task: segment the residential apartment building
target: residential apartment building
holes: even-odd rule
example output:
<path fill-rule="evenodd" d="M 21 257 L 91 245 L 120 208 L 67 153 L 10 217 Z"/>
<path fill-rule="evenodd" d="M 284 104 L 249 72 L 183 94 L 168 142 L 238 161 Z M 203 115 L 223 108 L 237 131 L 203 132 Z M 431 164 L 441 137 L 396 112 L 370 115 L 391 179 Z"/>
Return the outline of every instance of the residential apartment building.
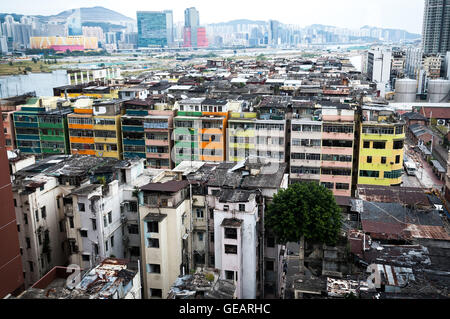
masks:
<path fill-rule="evenodd" d="M 25 154 L 33 154 L 39 157 L 58 154 L 69 154 L 69 142 L 67 116 L 73 112 L 70 107 L 55 109 L 51 109 L 40 106 L 33 106 L 23 105 L 20 111 L 15 111 L 13 115 L 16 141 L 18 149 Z M 63 107 L 61 102 L 60 107 Z"/>
<path fill-rule="evenodd" d="M 192 265 L 191 250 L 189 236 L 192 236 L 191 213 L 189 195 L 189 181 L 181 180 L 170 175 L 162 178 L 140 188 L 139 213 L 140 218 L 141 250 L 143 277 L 144 298 L 166 298 L 174 281 L 181 275 L 189 273 Z"/>
<path fill-rule="evenodd" d="M 258 273 L 262 271 L 259 264 L 261 242 L 258 240 L 262 213 L 264 208 L 260 196 L 257 192 L 237 189 L 226 189 L 221 191 L 221 195 L 215 199 L 214 212 L 214 230 L 215 262 L 216 268 L 220 269 L 224 279 L 236 282 L 236 295 L 238 299 L 255 299 L 257 295 L 259 278 L 257 278 Z"/>
<path fill-rule="evenodd" d="M 302 119 L 295 119 L 291 120 L 290 175 L 290 181 L 291 183 L 303 181 L 308 182 L 320 182 L 321 173 L 322 160 L 336 160 L 337 163 L 342 157 L 338 155 L 334 156 L 331 154 L 322 155 L 322 121 L 314 121 L 313 118 L 304 118 Z"/>
<path fill-rule="evenodd" d="M 104 101 L 95 101 L 93 107 L 93 117 L 94 139 L 96 155 L 98 157 L 107 157 L 119 159 L 123 159 L 122 152 L 122 144 L 121 123 L 120 119 L 121 113 L 122 102 L 113 100 L 106 100 Z"/>
<path fill-rule="evenodd" d="M 363 116 L 360 129 L 358 185 L 370 185 L 397 186 L 402 183 L 405 131 L 405 123 L 398 118 L 394 110 L 386 107 L 374 106 L 363 106 Z"/>
<path fill-rule="evenodd" d="M 76 100 L 73 107 L 74 113 L 69 115 L 68 116 L 68 122 L 70 146 L 71 154 L 90 155 L 96 155 L 94 137 L 93 104 L 93 100 L 89 98 L 81 98 Z"/>
<path fill-rule="evenodd" d="M 179 101 L 173 106 L 178 110 L 177 115 L 174 119 L 174 161 L 176 166 L 183 161 L 196 161 L 221 162 L 226 160 L 226 132 L 228 123 L 229 113 L 228 104 L 221 101 L 208 100 L 203 98 L 196 98 Z"/>
<path fill-rule="evenodd" d="M 280 163 L 285 161 L 286 153 L 287 120 L 266 120 L 257 118 L 257 113 L 247 112 L 240 113 L 232 112 L 229 122 L 227 149 L 228 153 L 227 156 L 229 161 L 234 162 L 239 162 L 250 156 L 256 156 L 265 158 L 272 162 Z"/>
<path fill-rule="evenodd" d="M 100 180 L 95 184 L 91 184 L 83 185 L 75 189 L 68 195 L 64 197 L 64 210 L 67 218 L 66 221 L 67 237 L 70 249 L 69 259 L 71 264 L 75 264 L 79 265 L 84 269 L 90 268 L 104 258 L 111 257 L 124 258 L 123 237 L 123 224 L 120 207 L 119 182 L 116 180 L 101 185 Z"/>
<path fill-rule="evenodd" d="M 41 167 L 38 163 L 18 172 L 18 173 L 26 177 L 16 178 L 13 188 L 14 196 L 15 210 L 19 235 L 20 247 L 25 283 L 26 287 L 32 285 L 55 266 L 66 264 L 68 252 L 64 245 L 66 238 L 64 223 L 64 214 L 62 198 L 68 192 L 59 186 L 58 178 L 39 174 L 29 178 L 24 174 L 34 174 L 29 171 L 40 171 Z"/>
<path fill-rule="evenodd" d="M 155 103 L 150 100 L 132 100 L 124 103 L 126 115 L 121 117 L 122 125 L 122 134 L 124 153 L 124 158 L 142 158 L 146 159 L 147 166 L 154 168 L 168 169 L 173 167 L 171 155 L 173 144 L 172 136 L 174 112 L 165 104 Z"/>
<path fill-rule="evenodd" d="M 74 105 L 74 113 L 68 116 L 69 132 L 71 148 L 71 154 L 94 155 L 98 157 L 109 157 L 118 159 L 122 158 L 122 144 L 121 123 L 120 119 L 121 115 L 121 102 L 110 100 L 98 100 L 94 102 L 90 99 L 78 99 Z"/>
<path fill-rule="evenodd" d="M 353 160 L 355 140 L 355 112 L 350 105 L 342 104 L 334 105 L 322 105 L 322 119 L 323 123 L 322 136 L 322 159 L 320 177 L 320 183 L 324 186 L 332 191 L 335 196 L 343 196 L 350 197 L 352 190 Z"/>
<path fill-rule="evenodd" d="M 130 164 L 122 166 L 120 170 L 119 197 L 121 214 L 123 225 L 123 239 L 124 258 L 128 260 L 136 266 L 141 257 L 141 248 L 140 223 L 138 207 L 138 190 L 139 188 L 148 184 L 162 172 L 162 170 L 149 169 L 145 169 L 145 159 L 140 159 L 138 160 L 128 161 Z"/>
<path fill-rule="evenodd" d="M 288 187 L 288 175 L 286 171 L 287 165 L 283 163 L 274 167 L 270 161 L 251 158 L 237 163 L 222 163 L 208 173 L 207 192 L 207 198 L 209 234 L 209 247 L 214 247 L 214 251 L 210 251 L 210 265 L 220 271 L 220 277 L 224 279 L 235 280 L 237 289 L 236 294 L 238 298 L 254 298 L 268 296 L 280 296 L 283 285 L 282 276 L 284 266 L 283 262 L 285 249 L 279 245 L 275 245 L 274 236 L 265 230 L 264 226 L 263 215 L 265 208 L 279 189 Z"/>
<path fill-rule="evenodd" d="M 441 56 L 437 55 L 425 55 L 422 60 L 422 67 L 425 72 L 426 72 L 426 76 L 429 78 L 434 79 L 440 78 L 442 63 L 443 62 Z"/>

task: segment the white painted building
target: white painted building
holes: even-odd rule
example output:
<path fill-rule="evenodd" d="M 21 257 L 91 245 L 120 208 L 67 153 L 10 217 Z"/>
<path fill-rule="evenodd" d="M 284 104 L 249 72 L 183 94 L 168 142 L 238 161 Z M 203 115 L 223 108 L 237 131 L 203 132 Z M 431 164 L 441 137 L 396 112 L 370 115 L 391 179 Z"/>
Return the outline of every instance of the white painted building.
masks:
<path fill-rule="evenodd" d="M 62 197 L 68 192 L 60 187 L 56 178 L 43 175 L 38 175 L 28 179 L 21 180 L 14 184 L 13 189 L 14 202 L 16 215 L 23 269 L 26 287 L 30 286 L 55 266 L 67 263 L 67 251 L 63 245 L 66 237 L 64 225 L 64 213 L 62 201 Z"/>
<path fill-rule="evenodd" d="M 236 281 L 236 295 L 238 299 L 256 299 L 257 294 L 258 282 L 257 274 L 260 270 L 258 260 L 259 251 L 258 236 L 258 223 L 260 220 L 260 205 L 256 202 L 257 193 L 253 191 L 235 190 L 222 190 L 220 197 L 215 197 L 214 205 L 215 268 L 219 269 L 223 279 Z"/>
<path fill-rule="evenodd" d="M 86 184 L 77 188 L 64 198 L 64 207 L 67 218 L 66 222 L 67 234 L 70 250 L 70 263 L 77 264 L 84 268 L 90 268 L 100 260 L 109 257 L 124 258 L 123 237 L 122 227 L 123 223 L 120 207 L 119 182 L 115 180 L 105 186 L 98 184 Z"/>
<path fill-rule="evenodd" d="M 193 261 L 190 253 L 192 250 L 189 238 L 192 234 L 191 214 L 190 203 L 188 195 L 189 191 L 188 182 L 176 179 L 175 176 L 168 176 L 140 188 L 139 212 L 140 220 L 142 270 L 144 295 L 145 299 L 166 298 L 173 283 L 179 276 L 189 273 Z"/>

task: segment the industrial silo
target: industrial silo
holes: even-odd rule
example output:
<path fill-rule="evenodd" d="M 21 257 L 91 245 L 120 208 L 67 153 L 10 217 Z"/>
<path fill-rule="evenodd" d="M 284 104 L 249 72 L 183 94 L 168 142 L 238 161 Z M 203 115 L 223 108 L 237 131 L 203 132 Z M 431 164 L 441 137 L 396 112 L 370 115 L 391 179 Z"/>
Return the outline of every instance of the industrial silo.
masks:
<path fill-rule="evenodd" d="M 446 80 L 439 79 L 435 80 L 429 80 L 428 85 L 428 101 L 431 103 L 445 103 L 449 100 L 450 86 L 450 80 Z"/>
<path fill-rule="evenodd" d="M 398 103 L 412 103 L 416 101 L 417 84 L 416 80 L 408 79 L 397 79 L 395 85 L 395 102 Z"/>

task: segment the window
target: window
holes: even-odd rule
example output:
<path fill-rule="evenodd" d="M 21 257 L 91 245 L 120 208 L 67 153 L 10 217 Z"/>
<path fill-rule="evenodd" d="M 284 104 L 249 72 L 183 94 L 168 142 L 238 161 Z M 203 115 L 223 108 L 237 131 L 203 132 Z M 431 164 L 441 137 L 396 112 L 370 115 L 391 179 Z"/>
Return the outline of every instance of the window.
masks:
<path fill-rule="evenodd" d="M 88 237 L 88 234 L 87 230 L 80 230 L 80 236 L 82 237 L 86 237 L 84 238 Z"/>
<path fill-rule="evenodd" d="M 85 212 L 85 204 L 83 203 L 78 203 L 78 210 L 81 212 Z"/>
<path fill-rule="evenodd" d="M 154 221 L 150 222 L 147 222 L 147 232 L 152 233 L 159 233 L 159 231 L 158 222 Z"/>
<path fill-rule="evenodd" d="M 137 224 L 130 224 L 132 225 L 128 225 L 128 230 L 129 234 L 139 234 L 139 228 Z"/>
<path fill-rule="evenodd" d="M 42 237 L 40 232 L 38 235 L 38 241 L 39 245 L 42 245 Z"/>
<path fill-rule="evenodd" d="M 151 273 L 155 273 L 160 274 L 161 272 L 160 265 L 158 264 L 149 264 L 148 267 L 148 272 Z"/>
<path fill-rule="evenodd" d="M 69 224 L 71 229 L 75 228 L 74 227 L 74 222 L 73 217 L 69 217 Z"/>
<path fill-rule="evenodd" d="M 245 204 L 239 204 L 239 211 L 244 212 L 245 210 Z"/>
<path fill-rule="evenodd" d="M 34 266 L 32 261 L 28 261 L 30 270 L 30 272 L 34 272 Z"/>
<path fill-rule="evenodd" d="M 368 149 L 370 148 L 370 142 L 368 141 L 364 141 L 363 148 Z"/>
<path fill-rule="evenodd" d="M 140 255 L 140 247 L 134 246 L 133 246 L 129 248 L 130 254 L 132 256 L 139 257 Z"/>
<path fill-rule="evenodd" d="M 96 219 L 91 219 L 92 227 L 93 230 L 97 230 L 97 223 Z"/>
<path fill-rule="evenodd" d="M 108 225 L 107 221 L 107 217 L 105 216 L 103 216 L 104 227 L 107 227 Z"/>
<path fill-rule="evenodd" d="M 396 158 L 396 164 L 399 164 L 400 162 L 400 160 L 401 156 L 399 155 L 397 155 Z"/>
<path fill-rule="evenodd" d="M 375 178 L 379 178 L 379 171 L 371 171 L 361 170 L 360 173 L 360 177 L 366 177 Z"/>
<path fill-rule="evenodd" d="M 159 239 L 153 238 L 147 238 L 147 240 L 148 246 L 146 247 L 153 248 L 159 248 Z"/>
<path fill-rule="evenodd" d="M 109 250 L 108 241 L 105 241 L 105 246 L 107 252 Z"/>
<path fill-rule="evenodd" d="M 376 149 L 385 149 L 386 147 L 386 142 L 373 142 L 373 148 Z"/>
<path fill-rule="evenodd" d="M 388 172 L 384 172 L 384 178 L 391 179 L 397 179 L 401 177 L 402 177 L 403 171 L 404 170 L 394 170 L 396 171 Z"/>
<path fill-rule="evenodd" d="M 381 164 L 386 164 L 386 157 L 381 157 Z"/>
<path fill-rule="evenodd" d="M 276 247 L 275 246 L 275 238 L 273 237 L 268 237 L 267 240 L 267 247 L 272 248 Z"/>
<path fill-rule="evenodd" d="M 23 214 L 24 223 L 27 224 L 28 224 L 28 221 L 27 214 Z"/>
<path fill-rule="evenodd" d="M 368 156 L 367 159 L 367 163 L 372 163 L 372 156 Z"/>
<path fill-rule="evenodd" d="M 112 212 L 109 212 L 108 215 L 108 221 L 110 225 L 112 222 Z"/>
<path fill-rule="evenodd" d="M 46 206 L 45 206 L 41 208 L 41 213 L 42 219 L 46 219 Z"/>
<path fill-rule="evenodd" d="M 151 297 L 155 297 L 162 298 L 162 290 L 160 289 L 155 289 L 151 288 L 150 291 L 150 295 Z"/>
<path fill-rule="evenodd" d="M 266 261 L 266 271 L 274 271 L 274 261 Z"/>
<path fill-rule="evenodd" d="M 237 254 L 237 245 L 225 245 L 225 254 Z"/>
<path fill-rule="evenodd" d="M 234 281 L 234 276 L 235 272 L 233 271 L 225 271 L 225 276 L 226 280 L 230 280 Z"/>
<path fill-rule="evenodd" d="M 329 189 L 334 189 L 334 183 L 326 182 L 322 182 L 321 185 L 326 188 Z"/>
<path fill-rule="evenodd" d="M 210 232 L 210 241 L 213 242 L 214 242 L 214 232 Z"/>
<path fill-rule="evenodd" d="M 17 225 L 17 229 L 19 233 L 20 231 L 20 225 Z"/>
<path fill-rule="evenodd" d="M 204 234 L 205 233 L 201 232 L 196 233 L 198 234 L 198 241 L 203 241 Z"/>
<path fill-rule="evenodd" d="M 99 246 L 96 244 L 94 244 L 94 249 L 95 255 L 98 255 L 99 253 Z"/>
<path fill-rule="evenodd" d="M 17 203 L 16 199 L 13 199 L 14 203 L 14 206 L 17 207 Z"/>
<path fill-rule="evenodd" d="M 88 255 L 84 255 L 83 253 L 82 258 L 82 260 L 88 262 L 90 261 L 90 256 Z"/>
<path fill-rule="evenodd" d="M 203 210 L 197 208 L 196 211 L 197 220 L 198 219 L 203 219 L 204 217 Z"/>
<path fill-rule="evenodd" d="M 397 126 L 395 129 L 395 133 L 396 135 L 403 134 L 403 126 Z"/>
<path fill-rule="evenodd" d="M 39 222 L 39 217 L 38 210 L 35 211 L 35 216 L 36 222 Z"/>
<path fill-rule="evenodd" d="M 348 190 L 350 189 L 350 185 L 349 184 L 341 183 L 336 183 L 336 189 L 339 190 Z"/>
<path fill-rule="evenodd" d="M 393 149 L 399 150 L 397 149 L 403 149 L 404 145 L 404 141 L 402 140 L 400 141 L 394 141 L 393 145 Z"/>
<path fill-rule="evenodd" d="M 237 239 L 237 229 L 235 228 L 225 228 L 225 238 L 228 239 Z"/>
<path fill-rule="evenodd" d="M 30 248 L 31 248 L 31 241 L 29 237 L 26 237 L 26 243 L 27 249 Z"/>

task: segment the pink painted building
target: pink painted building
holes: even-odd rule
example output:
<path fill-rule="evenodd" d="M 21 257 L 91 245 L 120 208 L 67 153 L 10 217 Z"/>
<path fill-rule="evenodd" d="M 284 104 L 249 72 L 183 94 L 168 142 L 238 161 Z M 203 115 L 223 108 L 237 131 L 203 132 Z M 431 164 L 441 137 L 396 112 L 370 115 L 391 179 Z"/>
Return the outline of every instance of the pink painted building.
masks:
<path fill-rule="evenodd" d="M 322 119 L 323 123 L 322 136 L 322 152 L 320 180 L 321 184 L 331 190 L 335 196 L 343 196 L 350 197 L 352 192 L 353 159 L 354 149 L 355 115 L 354 110 L 348 105 L 341 104 L 330 106 L 322 106 Z"/>

